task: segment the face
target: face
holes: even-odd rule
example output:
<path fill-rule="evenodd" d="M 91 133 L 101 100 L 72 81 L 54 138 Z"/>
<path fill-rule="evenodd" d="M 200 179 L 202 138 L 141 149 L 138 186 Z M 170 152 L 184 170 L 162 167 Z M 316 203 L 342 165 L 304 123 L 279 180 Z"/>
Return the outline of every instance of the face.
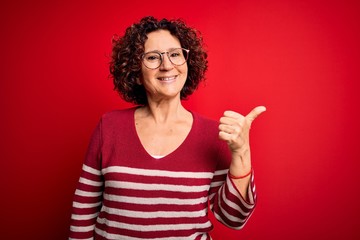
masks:
<path fill-rule="evenodd" d="M 142 75 L 141 84 L 143 84 L 147 93 L 148 101 L 157 101 L 165 99 L 180 99 L 180 92 L 184 85 L 187 77 L 187 69 L 188 71 L 187 62 L 179 66 L 172 64 L 166 54 L 162 54 L 163 60 L 159 68 L 155 69 L 149 69 L 142 63 Z M 147 34 L 148 38 L 145 43 L 145 53 L 153 51 L 156 51 L 161 53 L 169 51 L 175 48 L 181 48 L 180 41 L 167 30 L 158 30 Z"/>

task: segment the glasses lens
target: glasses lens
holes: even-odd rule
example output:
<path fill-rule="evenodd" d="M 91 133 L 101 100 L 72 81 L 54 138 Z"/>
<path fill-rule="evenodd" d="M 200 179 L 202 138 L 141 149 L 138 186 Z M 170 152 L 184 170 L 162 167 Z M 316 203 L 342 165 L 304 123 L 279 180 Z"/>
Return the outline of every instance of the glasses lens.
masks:
<path fill-rule="evenodd" d="M 188 58 L 188 52 L 190 51 L 182 48 L 177 48 L 167 52 L 162 53 L 156 52 L 149 52 L 144 54 L 143 57 L 143 62 L 146 67 L 152 69 L 157 69 L 161 65 L 163 60 L 161 55 L 166 53 L 170 60 L 172 64 L 177 65 L 182 65 L 186 62 Z"/>
<path fill-rule="evenodd" d="M 150 53 L 146 53 L 143 58 L 143 61 L 147 68 L 155 69 L 159 67 L 161 63 L 161 54 L 156 52 L 148 52 Z"/>
<path fill-rule="evenodd" d="M 175 49 L 169 52 L 169 55 L 168 55 L 172 63 L 176 65 L 181 65 L 185 63 L 186 62 L 188 53 L 184 49 L 180 48 L 176 49 Z"/>

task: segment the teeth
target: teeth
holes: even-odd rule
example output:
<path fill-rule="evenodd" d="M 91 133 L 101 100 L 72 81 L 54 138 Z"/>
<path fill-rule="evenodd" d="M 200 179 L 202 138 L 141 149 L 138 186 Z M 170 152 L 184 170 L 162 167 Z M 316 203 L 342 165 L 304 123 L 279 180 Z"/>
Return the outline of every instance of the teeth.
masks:
<path fill-rule="evenodd" d="M 176 78 L 174 77 L 163 77 L 165 78 L 160 78 L 160 80 L 166 81 L 173 80 Z"/>

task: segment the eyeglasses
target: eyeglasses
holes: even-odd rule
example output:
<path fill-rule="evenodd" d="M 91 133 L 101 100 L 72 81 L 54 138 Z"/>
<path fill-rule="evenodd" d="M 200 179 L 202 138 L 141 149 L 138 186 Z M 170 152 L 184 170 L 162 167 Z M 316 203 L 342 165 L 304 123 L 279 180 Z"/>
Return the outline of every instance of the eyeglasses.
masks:
<path fill-rule="evenodd" d="M 182 48 L 176 48 L 166 52 L 163 52 L 153 51 L 145 53 L 142 56 L 142 60 L 145 66 L 150 69 L 156 69 L 160 67 L 163 61 L 163 55 L 166 53 L 169 59 L 172 64 L 178 66 L 182 65 L 187 61 L 189 53 L 190 50 Z"/>

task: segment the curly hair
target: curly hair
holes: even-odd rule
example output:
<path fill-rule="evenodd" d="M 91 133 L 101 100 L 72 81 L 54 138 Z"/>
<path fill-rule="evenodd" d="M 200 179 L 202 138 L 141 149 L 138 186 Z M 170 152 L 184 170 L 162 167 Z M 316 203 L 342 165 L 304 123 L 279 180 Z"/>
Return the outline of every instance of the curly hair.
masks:
<path fill-rule="evenodd" d="M 207 53 L 203 45 L 203 40 L 199 31 L 186 25 L 185 22 L 179 19 L 172 20 L 162 19 L 159 21 L 152 16 L 148 16 L 141 19 L 139 23 L 135 23 L 126 29 L 124 36 L 117 38 L 113 38 L 112 45 L 113 43 L 110 64 L 110 76 L 113 80 L 114 88 L 125 101 L 140 105 L 146 105 L 147 101 L 146 92 L 143 86 L 138 84 L 141 77 L 142 56 L 144 52 L 144 45 L 147 39 L 147 34 L 160 29 L 169 31 L 174 36 L 178 38 L 182 47 L 190 50 L 188 60 L 188 75 L 184 86 L 180 94 L 181 99 L 185 99 L 196 90 L 200 82 L 204 80 L 208 64 L 207 57 Z"/>

